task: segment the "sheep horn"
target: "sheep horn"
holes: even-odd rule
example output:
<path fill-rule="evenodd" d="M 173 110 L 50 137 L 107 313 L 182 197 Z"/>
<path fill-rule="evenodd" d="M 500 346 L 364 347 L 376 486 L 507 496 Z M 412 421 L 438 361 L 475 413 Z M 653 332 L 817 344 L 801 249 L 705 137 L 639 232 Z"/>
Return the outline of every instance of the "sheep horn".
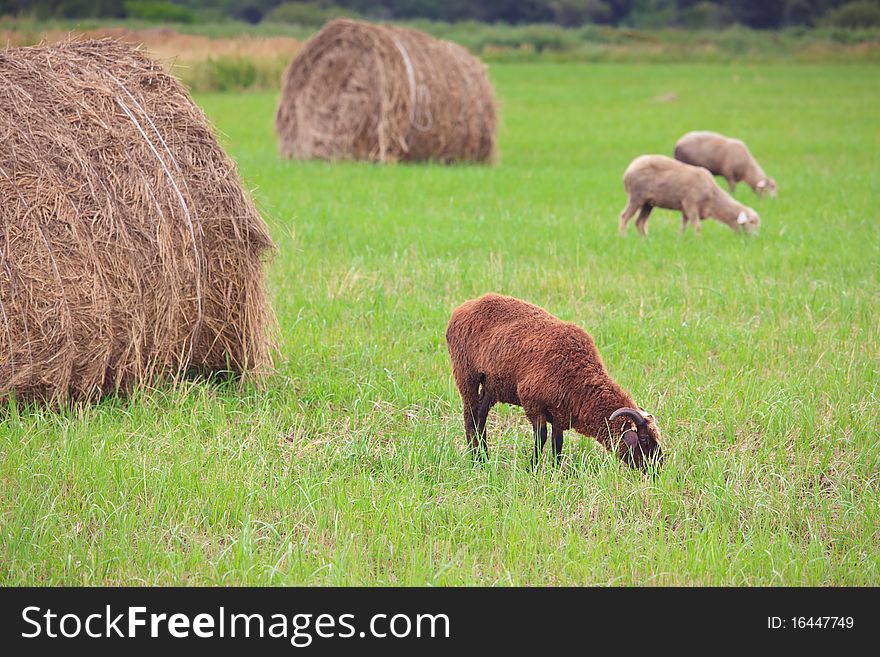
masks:
<path fill-rule="evenodd" d="M 613 421 L 620 416 L 625 416 L 632 420 L 639 429 L 646 427 L 647 423 L 643 415 L 633 408 L 626 407 L 622 407 L 613 412 L 609 418 L 609 421 Z"/>

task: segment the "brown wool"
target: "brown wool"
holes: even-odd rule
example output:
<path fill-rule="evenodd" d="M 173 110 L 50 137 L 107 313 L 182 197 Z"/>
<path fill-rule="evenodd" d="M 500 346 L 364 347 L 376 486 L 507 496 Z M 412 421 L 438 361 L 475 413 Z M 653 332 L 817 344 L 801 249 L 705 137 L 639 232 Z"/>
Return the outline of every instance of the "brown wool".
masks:
<path fill-rule="evenodd" d="M 631 460 L 630 451 L 620 438 L 632 421 L 624 417 L 609 418 L 619 408 L 639 409 L 631 396 L 612 380 L 590 335 L 575 325 L 560 320 L 537 306 L 515 298 L 496 294 L 487 294 L 477 299 L 467 301 L 453 311 L 445 334 L 455 380 L 463 401 L 466 434 L 473 450 L 485 449 L 485 429 L 487 412 L 497 401 L 521 406 L 538 434 L 546 434 L 546 423 L 552 426 L 555 454 L 561 453 L 563 431 L 571 428 L 586 436 L 595 438 L 608 449 L 617 451 L 623 459 Z M 638 432 L 648 454 L 659 448 L 660 434 L 652 418 L 646 416 L 645 432 Z M 642 465 L 640 456 L 634 464 Z"/>

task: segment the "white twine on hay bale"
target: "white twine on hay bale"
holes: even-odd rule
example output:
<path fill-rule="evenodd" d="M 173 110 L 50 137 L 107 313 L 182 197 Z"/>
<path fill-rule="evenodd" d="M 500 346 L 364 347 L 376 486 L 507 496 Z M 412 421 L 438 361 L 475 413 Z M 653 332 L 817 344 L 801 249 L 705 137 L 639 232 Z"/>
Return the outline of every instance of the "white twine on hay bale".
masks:
<path fill-rule="evenodd" d="M 115 98 L 116 102 L 131 120 L 152 151 L 174 189 L 185 217 L 189 231 L 197 265 L 196 277 L 197 317 L 189 343 L 189 349 L 185 360 L 191 359 L 193 344 L 197 339 L 203 316 L 202 299 L 202 262 L 204 258 L 203 245 L 196 243 L 195 230 L 188 206 L 175 180 L 162 157 L 134 115 L 121 99 Z M 127 95 L 141 114 L 147 121 L 179 174 L 181 173 L 180 167 L 168 148 L 167 144 L 152 120 L 130 92 L 118 79 L 108 72 L 106 75 L 115 82 Z"/>
<path fill-rule="evenodd" d="M 406 50 L 402 43 L 396 37 L 392 39 L 403 59 L 405 66 L 410 89 L 411 106 L 410 111 L 410 122 L 413 127 L 415 124 L 415 112 L 417 92 L 414 68 Z"/>

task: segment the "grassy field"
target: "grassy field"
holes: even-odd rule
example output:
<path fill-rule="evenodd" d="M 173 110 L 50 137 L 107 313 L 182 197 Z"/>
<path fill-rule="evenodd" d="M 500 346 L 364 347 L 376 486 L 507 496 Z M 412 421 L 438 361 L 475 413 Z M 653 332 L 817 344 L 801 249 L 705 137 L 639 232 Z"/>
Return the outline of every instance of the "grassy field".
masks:
<path fill-rule="evenodd" d="M 276 93 L 197 95 L 260 201 L 280 251 L 267 270 L 280 328 L 276 375 L 261 389 L 189 383 L 60 413 L 18 408 L 0 419 L 0 582 L 6 584 L 273 584 L 505 585 L 606 584 L 863 585 L 880 583 L 880 227 L 880 90 L 875 66 L 556 64 L 495 64 L 491 71 L 503 104 L 502 163 L 495 168 L 289 163 L 278 160 L 271 125 Z M 659 419 L 668 456 L 661 475 L 651 480 L 626 469 L 589 438 L 567 435 L 565 467 L 530 469 L 531 431 L 519 408 L 496 407 L 489 421 L 490 463 L 474 465 L 465 449 L 459 397 L 453 385 L 443 335 L 450 312 L 458 303 L 493 289 L 530 300 L 591 331 L 613 376 Z M 715 222 L 679 237 L 679 216 L 656 210 L 647 240 L 617 236 L 617 216 L 625 201 L 620 177 L 630 158 L 645 152 L 670 153 L 677 136 L 698 127 L 742 135 L 780 186 L 778 200 L 759 200 L 743 185 L 737 194 L 763 216 L 759 237 L 748 239 Z"/>

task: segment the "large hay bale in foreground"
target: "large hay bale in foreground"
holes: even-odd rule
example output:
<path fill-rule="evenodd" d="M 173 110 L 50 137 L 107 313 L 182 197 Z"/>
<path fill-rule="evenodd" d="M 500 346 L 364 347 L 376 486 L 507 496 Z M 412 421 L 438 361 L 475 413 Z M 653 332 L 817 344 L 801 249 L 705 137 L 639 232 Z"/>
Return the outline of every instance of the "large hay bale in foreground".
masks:
<path fill-rule="evenodd" d="M 269 364 L 272 317 L 263 288 L 262 255 L 273 246 L 266 228 L 230 161 L 219 146 L 204 114 L 196 107 L 178 81 L 141 52 L 112 40 L 62 43 L 54 46 L 0 50 L 0 349 L 0 401 L 14 391 L 17 398 L 60 401 L 93 398 L 101 394 L 190 370 L 251 372 Z"/>
<path fill-rule="evenodd" d="M 294 58 L 283 76 L 280 101 L 276 116 L 276 129 L 282 155 L 297 159 L 352 159 L 379 162 L 433 160 L 443 162 L 491 162 L 495 156 L 497 112 L 494 94 L 484 65 L 461 46 L 411 29 L 339 19 L 328 23 Z"/>

